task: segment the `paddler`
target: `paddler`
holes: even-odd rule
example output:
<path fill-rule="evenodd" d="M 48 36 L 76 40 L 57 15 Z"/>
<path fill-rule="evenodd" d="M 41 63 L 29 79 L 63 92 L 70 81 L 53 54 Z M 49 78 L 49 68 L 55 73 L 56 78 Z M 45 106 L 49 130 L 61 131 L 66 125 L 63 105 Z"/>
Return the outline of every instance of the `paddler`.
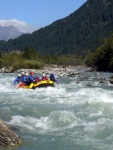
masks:
<path fill-rule="evenodd" d="M 57 81 L 55 77 L 54 74 L 51 74 L 50 76 L 50 80 L 54 82 L 58 82 Z"/>
<path fill-rule="evenodd" d="M 14 81 L 13 83 L 16 85 L 18 83 L 22 81 L 22 75 L 20 74 L 18 74 L 18 76 Z"/>
<path fill-rule="evenodd" d="M 44 80 L 48 80 L 48 76 L 47 78 L 46 74 L 43 74 L 42 79 L 41 78 L 42 82 Z"/>

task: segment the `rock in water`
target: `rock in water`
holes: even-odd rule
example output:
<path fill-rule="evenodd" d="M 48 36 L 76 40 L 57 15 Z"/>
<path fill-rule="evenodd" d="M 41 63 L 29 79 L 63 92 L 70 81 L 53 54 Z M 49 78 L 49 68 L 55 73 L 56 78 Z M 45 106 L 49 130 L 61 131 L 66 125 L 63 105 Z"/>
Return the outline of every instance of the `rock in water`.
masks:
<path fill-rule="evenodd" d="M 20 137 L 15 133 L 14 133 L 11 129 L 4 121 L 0 119 L 0 146 L 11 146 L 12 147 L 17 146 L 22 143 L 22 141 Z"/>

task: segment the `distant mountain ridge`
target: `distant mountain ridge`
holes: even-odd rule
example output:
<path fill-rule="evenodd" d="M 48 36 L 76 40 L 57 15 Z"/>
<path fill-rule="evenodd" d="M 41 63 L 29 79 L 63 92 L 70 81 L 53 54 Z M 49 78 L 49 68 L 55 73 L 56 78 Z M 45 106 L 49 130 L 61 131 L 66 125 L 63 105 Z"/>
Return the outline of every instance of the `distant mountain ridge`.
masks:
<path fill-rule="evenodd" d="M 113 0 L 87 0 L 87 2 L 83 4 L 80 8 L 68 16 L 63 19 L 58 20 L 54 22 L 50 25 L 40 29 L 36 31 L 31 34 L 25 34 L 21 36 L 16 39 L 6 42 L 1 41 L 0 46 L 0 50 L 23 50 L 26 45 L 32 48 L 35 48 L 39 53 L 44 54 L 84 54 L 90 51 L 92 51 L 100 45 L 103 41 L 103 39 L 109 37 L 113 32 Z"/>
<path fill-rule="evenodd" d="M 12 25 L 10 26 L 1 26 L 0 24 L 0 40 L 3 40 L 8 41 L 9 39 L 13 39 L 18 37 L 19 36 L 23 34 L 22 32 L 21 32 L 13 26 Z"/>

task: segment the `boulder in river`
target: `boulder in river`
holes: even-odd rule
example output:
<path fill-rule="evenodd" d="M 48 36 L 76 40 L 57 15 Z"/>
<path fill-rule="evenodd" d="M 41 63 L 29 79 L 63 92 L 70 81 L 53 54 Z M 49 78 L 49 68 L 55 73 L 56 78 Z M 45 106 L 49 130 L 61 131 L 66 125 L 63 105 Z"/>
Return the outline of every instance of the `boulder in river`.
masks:
<path fill-rule="evenodd" d="M 0 120 L 0 146 L 11 146 L 12 147 L 17 146 L 22 143 L 22 139 L 15 133 L 14 133 L 8 125 L 1 119 Z"/>

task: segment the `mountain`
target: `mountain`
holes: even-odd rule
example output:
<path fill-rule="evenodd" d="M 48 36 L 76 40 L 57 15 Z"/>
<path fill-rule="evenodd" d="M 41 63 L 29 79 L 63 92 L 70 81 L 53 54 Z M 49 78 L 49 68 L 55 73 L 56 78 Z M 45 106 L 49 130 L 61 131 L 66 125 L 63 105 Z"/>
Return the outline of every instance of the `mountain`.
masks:
<path fill-rule="evenodd" d="M 0 24 L 0 40 L 3 40 L 8 41 L 9 39 L 13 39 L 18 37 L 19 36 L 23 34 L 23 33 L 18 30 L 13 26 L 12 25 L 10 26 L 1 26 Z"/>
<path fill-rule="evenodd" d="M 31 34 L 25 34 L 21 36 L 16 39 L 5 42 L 1 41 L 0 46 L 0 50 L 13 50 L 17 49 L 22 50 L 24 49 L 25 45 L 27 45 L 32 48 L 36 49 L 38 53 L 44 54 L 48 53 L 49 54 L 83 54 L 93 50 L 101 44 L 103 43 L 103 39 L 109 37 L 113 32 L 113 0 L 87 0 L 87 2 L 83 4 L 80 8 L 68 16 L 62 19 L 58 20 L 54 22 L 50 25 L 40 29 L 36 31 Z"/>

